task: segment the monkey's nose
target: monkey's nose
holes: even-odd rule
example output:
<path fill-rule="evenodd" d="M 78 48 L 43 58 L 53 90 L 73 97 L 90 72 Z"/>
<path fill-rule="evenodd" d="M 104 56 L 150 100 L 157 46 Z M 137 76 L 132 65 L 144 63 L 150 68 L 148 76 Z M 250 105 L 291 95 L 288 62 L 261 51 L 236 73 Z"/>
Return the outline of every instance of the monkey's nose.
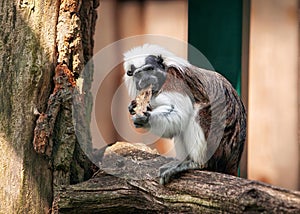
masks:
<path fill-rule="evenodd" d="M 153 77 L 148 77 L 150 76 L 146 77 L 145 77 L 139 80 L 141 81 L 138 82 L 138 86 L 137 89 L 140 90 L 146 88 L 151 85 L 156 85 L 157 83 L 157 78 Z"/>

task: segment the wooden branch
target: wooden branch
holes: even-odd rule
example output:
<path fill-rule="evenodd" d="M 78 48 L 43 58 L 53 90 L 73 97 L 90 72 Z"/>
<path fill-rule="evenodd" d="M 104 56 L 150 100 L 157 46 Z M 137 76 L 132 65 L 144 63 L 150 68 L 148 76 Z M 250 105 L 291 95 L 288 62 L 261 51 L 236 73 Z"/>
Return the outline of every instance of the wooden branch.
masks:
<path fill-rule="evenodd" d="M 184 212 L 193 213 L 213 213 L 220 212 L 243 213 L 263 212 L 268 213 L 300 213 L 300 192 L 288 190 L 255 181 L 248 180 L 219 173 L 195 170 L 185 173 L 179 178 L 175 179 L 169 184 L 165 186 L 160 185 L 156 176 L 159 167 L 170 161 L 170 160 L 142 147 L 134 147 L 127 143 L 118 143 L 106 150 L 102 163 L 102 170 L 91 179 L 85 182 L 69 186 L 62 188 L 55 200 L 55 205 L 54 209 L 60 213 L 129 213 L 133 212 L 160 213 L 180 213 Z M 107 172 L 114 174 L 110 176 Z"/>

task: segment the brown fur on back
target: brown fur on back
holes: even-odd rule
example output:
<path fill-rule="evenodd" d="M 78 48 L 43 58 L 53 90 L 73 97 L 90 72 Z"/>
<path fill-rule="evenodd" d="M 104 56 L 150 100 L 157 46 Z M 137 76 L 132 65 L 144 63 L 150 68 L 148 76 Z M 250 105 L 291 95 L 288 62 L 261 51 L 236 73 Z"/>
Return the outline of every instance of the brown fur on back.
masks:
<path fill-rule="evenodd" d="M 166 82 L 161 90 L 166 91 L 174 91 L 186 94 L 191 98 L 192 103 L 200 108 L 198 115 L 196 119 L 204 132 L 208 147 L 208 148 L 213 150 L 213 154 L 207 162 L 207 169 L 211 171 L 221 172 L 227 174 L 236 175 L 243 150 L 244 144 L 246 137 L 246 112 L 243 103 L 235 90 L 229 82 L 222 76 L 215 72 L 202 69 L 196 67 L 192 67 L 193 70 L 187 69 L 180 71 L 172 67 L 167 70 L 168 75 Z M 216 136 L 220 133 L 222 134 L 221 139 Z M 223 125 L 218 124 L 218 121 L 223 121 Z M 216 119 L 221 118 L 220 120 Z"/>

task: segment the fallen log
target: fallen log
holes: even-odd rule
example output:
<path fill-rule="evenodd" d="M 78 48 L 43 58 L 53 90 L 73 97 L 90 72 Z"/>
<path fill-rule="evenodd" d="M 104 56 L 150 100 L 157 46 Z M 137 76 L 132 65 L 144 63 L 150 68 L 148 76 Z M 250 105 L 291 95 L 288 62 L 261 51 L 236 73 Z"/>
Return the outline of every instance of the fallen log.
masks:
<path fill-rule="evenodd" d="M 63 213 L 180 213 L 184 212 L 189 213 L 256 213 L 260 212 L 267 213 L 300 213 L 300 192 L 296 191 L 288 190 L 256 181 L 253 181 L 219 173 L 196 170 L 187 172 L 175 179 L 165 186 L 159 185 L 159 180 L 157 176 L 160 166 L 170 162 L 170 158 L 163 157 L 145 147 L 141 146 L 137 147 L 127 143 L 117 143 L 108 149 L 105 153 L 102 161 L 101 168 L 96 175 L 88 181 L 74 185 L 62 187 L 55 199 L 53 210 Z"/>

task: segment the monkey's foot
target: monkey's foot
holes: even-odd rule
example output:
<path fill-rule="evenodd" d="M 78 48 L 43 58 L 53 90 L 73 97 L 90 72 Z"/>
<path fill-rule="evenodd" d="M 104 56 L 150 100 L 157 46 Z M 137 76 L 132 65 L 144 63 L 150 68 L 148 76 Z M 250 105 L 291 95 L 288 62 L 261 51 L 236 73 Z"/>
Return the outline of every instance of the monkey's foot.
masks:
<path fill-rule="evenodd" d="M 191 169 L 204 169 L 205 167 L 206 166 L 195 162 L 191 160 L 184 160 L 183 162 L 175 161 L 173 161 L 161 167 L 160 168 L 159 176 L 160 178 L 160 184 L 164 185 L 170 182 L 172 178 L 176 177 L 177 176 L 181 173 Z"/>

